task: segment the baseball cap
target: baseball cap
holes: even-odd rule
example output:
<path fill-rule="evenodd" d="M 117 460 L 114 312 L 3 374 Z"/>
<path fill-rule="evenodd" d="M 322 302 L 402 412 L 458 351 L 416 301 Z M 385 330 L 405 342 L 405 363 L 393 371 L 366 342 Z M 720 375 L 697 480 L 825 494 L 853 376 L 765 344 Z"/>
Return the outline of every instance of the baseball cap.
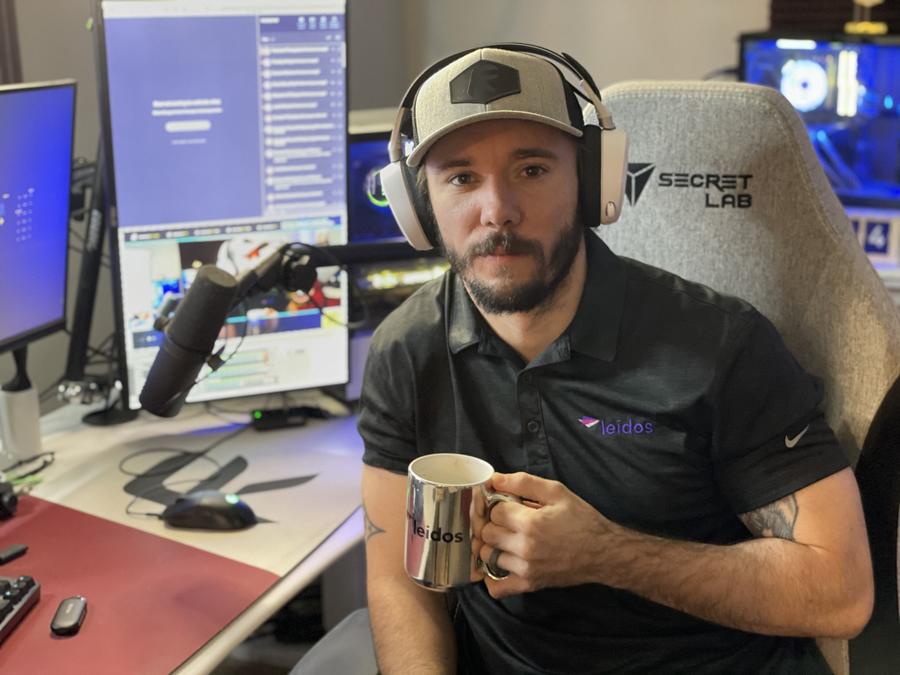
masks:
<path fill-rule="evenodd" d="M 519 119 L 543 123 L 576 137 L 583 136 L 582 129 L 572 123 L 573 118 L 580 121 L 581 113 L 560 71 L 546 59 L 530 54 L 495 48 L 481 48 L 468 53 L 437 71 L 422 84 L 415 96 L 412 108 L 412 119 L 415 145 L 405 161 L 411 167 L 419 166 L 433 144 L 450 132 L 473 123 L 489 119 Z"/>

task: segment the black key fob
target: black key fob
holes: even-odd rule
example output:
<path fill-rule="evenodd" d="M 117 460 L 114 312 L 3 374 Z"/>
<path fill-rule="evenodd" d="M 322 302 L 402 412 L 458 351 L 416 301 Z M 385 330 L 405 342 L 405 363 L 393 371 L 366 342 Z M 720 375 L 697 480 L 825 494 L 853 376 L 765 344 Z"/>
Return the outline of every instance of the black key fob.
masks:
<path fill-rule="evenodd" d="M 27 550 L 27 545 L 21 544 L 16 544 L 0 550 L 0 564 L 4 564 L 23 555 Z"/>
<path fill-rule="evenodd" d="M 73 635 L 78 632 L 86 614 L 87 606 L 87 600 L 82 596 L 73 596 L 62 601 L 57 610 L 51 623 L 51 630 L 55 635 L 64 636 Z"/>

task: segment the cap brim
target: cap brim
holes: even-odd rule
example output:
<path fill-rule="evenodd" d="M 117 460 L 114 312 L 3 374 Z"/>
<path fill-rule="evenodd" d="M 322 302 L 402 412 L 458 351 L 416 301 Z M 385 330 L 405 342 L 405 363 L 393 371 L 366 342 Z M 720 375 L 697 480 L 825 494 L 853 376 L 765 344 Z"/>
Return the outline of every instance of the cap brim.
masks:
<path fill-rule="evenodd" d="M 430 149 L 436 142 L 449 133 L 471 124 L 491 119 L 516 119 L 536 122 L 550 126 L 575 137 L 582 138 L 583 132 L 572 125 L 566 124 L 547 116 L 525 111 L 503 110 L 493 110 L 474 114 L 459 119 L 436 130 L 426 137 L 417 145 L 406 159 L 407 166 L 415 167 L 419 166 Z"/>

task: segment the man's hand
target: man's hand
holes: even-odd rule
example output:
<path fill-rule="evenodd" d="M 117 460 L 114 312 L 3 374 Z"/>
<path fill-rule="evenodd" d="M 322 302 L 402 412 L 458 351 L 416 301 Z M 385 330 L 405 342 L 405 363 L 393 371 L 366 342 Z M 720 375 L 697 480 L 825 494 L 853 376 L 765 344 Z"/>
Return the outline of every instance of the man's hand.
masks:
<path fill-rule="evenodd" d="M 520 473 L 508 475 L 495 474 L 492 481 L 495 490 L 514 494 L 535 504 L 499 503 L 476 537 L 481 560 L 489 560 L 495 547 L 501 551 L 496 563 L 512 573 L 500 581 L 484 579 L 494 599 L 545 588 L 598 583 L 634 593 L 642 597 L 711 622 L 750 632 L 784 636 L 855 638 L 871 616 L 873 597 L 872 573 L 860 499 L 852 470 L 848 468 L 801 489 L 783 499 L 741 516 L 757 538 L 725 546 L 669 539 L 635 531 L 612 522 L 559 483 Z"/>
<path fill-rule="evenodd" d="M 493 507 L 489 521 L 476 535 L 474 551 L 479 551 L 481 560 L 488 561 L 495 548 L 502 550 L 496 563 L 511 573 L 501 581 L 484 578 L 491 597 L 499 598 L 549 587 L 571 586 L 596 580 L 597 562 L 596 553 L 622 529 L 560 483 L 521 472 L 512 474 L 495 473 L 492 479 L 492 489 L 522 497 L 526 504 L 502 502 Z"/>

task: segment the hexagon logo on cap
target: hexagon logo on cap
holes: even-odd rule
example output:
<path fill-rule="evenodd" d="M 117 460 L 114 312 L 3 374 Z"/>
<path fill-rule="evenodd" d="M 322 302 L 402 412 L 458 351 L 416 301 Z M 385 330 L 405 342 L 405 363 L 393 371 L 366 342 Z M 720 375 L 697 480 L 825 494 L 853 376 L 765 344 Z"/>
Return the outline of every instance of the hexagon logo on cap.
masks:
<path fill-rule="evenodd" d="M 488 60 L 481 60 L 460 73 L 450 83 L 451 103 L 467 103 L 486 104 L 492 101 L 521 92 L 521 88 L 518 71 L 507 65 Z"/>

